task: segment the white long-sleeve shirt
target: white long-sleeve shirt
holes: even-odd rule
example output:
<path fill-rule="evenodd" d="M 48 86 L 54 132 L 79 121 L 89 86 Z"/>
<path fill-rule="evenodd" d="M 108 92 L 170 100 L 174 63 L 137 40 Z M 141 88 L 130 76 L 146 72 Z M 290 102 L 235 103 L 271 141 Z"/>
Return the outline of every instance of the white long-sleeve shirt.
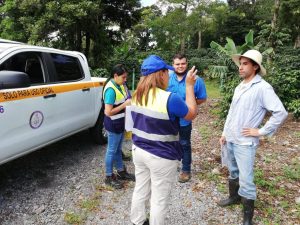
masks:
<path fill-rule="evenodd" d="M 245 84 L 241 83 L 236 87 L 230 108 L 227 116 L 222 135 L 226 137 L 226 141 L 241 145 L 250 144 L 258 145 L 259 141 L 259 137 L 247 137 L 242 135 L 243 128 L 258 128 L 261 124 L 267 111 L 271 112 L 272 114 L 268 121 L 259 130 L 259 135 L 270 135 L 275 132 L 288 115 L 282 103 L 274 91 L 271 85 L 264 80 L 263 80 L 261 76 L 257 74 L 249 83 Z"/>

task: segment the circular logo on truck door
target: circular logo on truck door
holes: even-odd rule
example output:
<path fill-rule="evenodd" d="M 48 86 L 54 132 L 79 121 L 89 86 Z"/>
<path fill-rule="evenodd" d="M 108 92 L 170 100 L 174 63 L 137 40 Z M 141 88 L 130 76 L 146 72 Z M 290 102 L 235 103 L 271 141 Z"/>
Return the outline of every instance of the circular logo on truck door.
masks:
<path fill-rule="evenodd" d="M 40 111 L 36 111 L 31 114 L 29 123 L 31 128 L 33 129 L 37 129 L 38 128 L 42 125 L 44 118 L 43 113 Z"/>

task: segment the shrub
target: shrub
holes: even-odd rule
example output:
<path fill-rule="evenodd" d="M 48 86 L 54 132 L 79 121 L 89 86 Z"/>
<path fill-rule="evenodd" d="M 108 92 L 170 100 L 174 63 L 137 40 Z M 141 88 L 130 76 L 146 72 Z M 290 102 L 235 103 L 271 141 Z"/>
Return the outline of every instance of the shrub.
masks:
<path fill-rule="evenodd" d="M 290 46 L 285 48 L 281 48 L 279 52 L 275 56 L 272 66 L 269 70 L 268 74 L 265 79 L 270 82 L 274 89 L 277 94 L 289 112 L 293 113 L 295 118 L 300 118 L 300 93 L 299 89 L 300 85 L 300 62 L 299 58 L 300 50 L 298 49 L 292 49 Z"/>
<path fill-rule="evenodd" d="M 296 119 L 300 118 L 300 99 L 295 99 L 293 100 L 287 104 L 287 107 L 288 111 L 292 112 L 294 116 Z"/>
<path fill-rule="evenodd" d="M 103 68 L 97 68 L 95 69 L 90 69 L 91 75 L 94 77 L 109 77 L 109 71 L 108 73 L 107 69 Z"/>
<path fill-rule="evenodd" d="M 220 115 L 221 119 L 225 119 L 228 113 L 229 109 L 231 103 L 235 88 L 241 81 L 238 75 L 233 73 L 232 72 L 224 82 L 222 86 L 221 92 L 223 97 L 221 102 L 220 103 Z"/>

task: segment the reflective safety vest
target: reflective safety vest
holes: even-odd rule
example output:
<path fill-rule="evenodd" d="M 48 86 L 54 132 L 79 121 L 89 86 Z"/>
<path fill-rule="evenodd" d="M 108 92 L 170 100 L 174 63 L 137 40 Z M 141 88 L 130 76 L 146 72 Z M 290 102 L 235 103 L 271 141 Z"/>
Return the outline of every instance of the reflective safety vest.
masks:
<path fill-rule="evenodd" d="M 104 116 L 104 126 L 106 130 L 112 132 L 116 133 L 120 133 L 124 132 L 125 128 L 125 109 L 123 109 L 116 114 L 112 116 Z M 106 85 L 103 92 L 103 99 L 106 91 L 108 88 L 112 88 L 115 92 L 116 96 L 115 101 L 113 105 L 113 109 L 114 108 L 120 105 L 125 102 L 128 97 L 124 85 L 120 85 L 122 92 L 120 91 L 112 81 L 109 81 Z"/>
<path fill-rule="evenodd" d="M 156 96 L 154 100 L 152 96 L 153 90 L 154 89 L 150 89 L 148 97 L 148 102 L 146 106 L 138 105 L 134 98 L 132 99 L 131 112 L 133 123 L 132 136 L 133 144 L 140 148 L 141 148 L 150 153 L 160 157 L 172 160 L 181 160 L 182 156 L 182 152 L 181 147 L 179 143 L 179 120 L 178 118 L 173 121 L 170 119 L 167 108 L 167 104 L 171 93 L 160 89 L 156 87 Z M 145 96 L 143 100 L 144 103 Z"/>

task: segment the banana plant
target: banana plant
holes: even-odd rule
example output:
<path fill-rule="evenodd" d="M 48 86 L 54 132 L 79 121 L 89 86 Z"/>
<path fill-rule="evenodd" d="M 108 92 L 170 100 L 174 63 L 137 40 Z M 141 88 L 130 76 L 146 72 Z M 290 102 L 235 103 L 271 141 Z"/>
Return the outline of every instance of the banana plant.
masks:
<path fill-rule="evenodd" d="M 226 43 L 224 47 L 221 45 L 213 41 L 210 43 L 210 47 L 215 50 L 220 60 L 218 60 L 218 65 L 213 65 L 209 67 L 209 73 L 211 77 L 220 77 L 221 87 L 222 88 L 224 82 L 227 77 L 227 74 L 231 72 L 235 72 L 236 67 L 232 60 L 231 61 L 231 56 L 235 54 L 242 54 L 246 51 L 250 49 L 254 49 L 259 50 L 260 45 L 254 45 L 254 34 L 253 30 L 250 30 L 248 34 L 245 37 L 245 42 L 242 46 L 237 46 L 231 38 L 226 37 Z M 264 55 L 268 55 L 272 53 L 273 49 L 271 48 L 266 49 L 262 54 Z"/>
<path fill-rule="evenodd" d="M 228 56 L 230 56 L 234 54 L 240 54 L 249 49 L 251 49 L 255 48 L 254 44 L 254 40 L 253 35 L 254 34 L 253 30 L 250 30 L 248 34 L 245 37 L 245 43 L 241 46 L 236 46 L 234 42 L 231 38 L 226 37 L 226 40 L 227 42 L 224 47 L 217 43 L 213 41 L 210 43 L 210 47 L 214 49 L 218 52 L 224 54 Z"/>

